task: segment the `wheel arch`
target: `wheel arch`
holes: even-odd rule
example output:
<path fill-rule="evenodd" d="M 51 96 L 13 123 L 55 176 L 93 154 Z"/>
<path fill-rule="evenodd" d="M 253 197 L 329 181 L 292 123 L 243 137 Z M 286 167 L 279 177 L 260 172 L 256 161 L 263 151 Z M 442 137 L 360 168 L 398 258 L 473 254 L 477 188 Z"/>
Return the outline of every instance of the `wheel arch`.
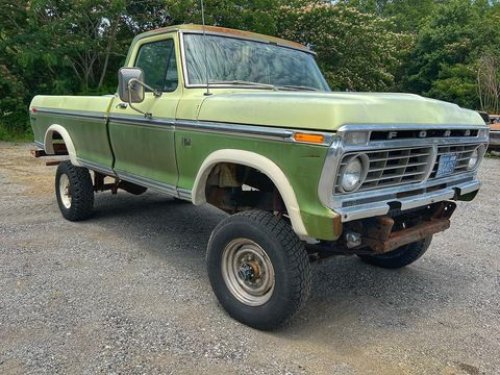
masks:
<path fill-rule="evenodd" d="M 200 168 L 196 177 L 192 192 L 192 202 L 196 205 L 200 205 L 206 202 L 205 189 L 209 175 L 215 166 L 221 163 L 232 163 L 256 169 L 268 177 L 276 187 L 282 198 L 288 213 L 294 232 L 302 238 L 308 237 L 307 231 L 302 219 L 298 202 L 295 192 L 288 179 L 281 169 L 271 160 L 266 157 L 256 153 L 248 151 L 235 149 L 222 149 L 214 152 L 207 156 Z"/>
<path fill-rule="evenodd" d="M 54 137 L 56 134 L 61 137 L 66 147 L 71 163 L 76 166 L 81 166 L 77 159 L 75 146 L 69 133 L 62 125 L 56 124 L 52 124 L 47 130 L 45 134 L 44 141 L 45 154 L 51 155 L 56 154 L 54 147 Z"/>

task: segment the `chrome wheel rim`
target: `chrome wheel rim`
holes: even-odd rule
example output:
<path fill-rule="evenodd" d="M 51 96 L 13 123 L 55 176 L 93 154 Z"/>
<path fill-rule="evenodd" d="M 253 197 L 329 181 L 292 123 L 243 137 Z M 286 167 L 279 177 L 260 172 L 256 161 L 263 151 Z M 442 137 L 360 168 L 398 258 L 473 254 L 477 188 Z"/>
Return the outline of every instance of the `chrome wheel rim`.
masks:
<path fill-rule="evenodd" d="M 65 173 L 60 176 L 59 183 L 59 193 L 63 206 L 68 209 L 71 207 L 72 198 L 71 195 L 70 186 L 70 182 L 68 177 Z"/>
<path fill-rule="evenodd" d="M 258 244 L 251 240 L 242 238 L 238 238 L 233 240 L 227 244 L 223 251 L 222 260 L 222 275 L 225 283 L 232 295 L 239 301 L 250 306 L 257 306 L 265 304 L 271 297 L 274 291 L 275 279 L 274 269 L 271 261 L 268 255 Z"/>

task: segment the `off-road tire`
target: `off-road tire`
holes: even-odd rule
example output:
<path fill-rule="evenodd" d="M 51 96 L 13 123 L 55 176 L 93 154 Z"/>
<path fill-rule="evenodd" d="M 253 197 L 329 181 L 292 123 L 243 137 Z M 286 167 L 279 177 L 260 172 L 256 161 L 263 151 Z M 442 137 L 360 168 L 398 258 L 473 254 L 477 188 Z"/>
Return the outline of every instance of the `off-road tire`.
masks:
<path fill-rule="evenodd" d="M 432 235 L 422 240 L 408 244 L 384 254 L 372 255 L 358 255 L 362 260 L 367 263 L 384 268 L 393 269 L 401 268 L 411 264 L 420 258 L 426 251 L 430 245 L 432 240 Z"/>
<path fill-rule="evenodd" d="M 253 210 L 232 215 L 221 222 L 213 231 L 209 240 L 207 252 L 207 266 L 210 283 L 220 303 L 231 317 L 249 326 L 263 330 L 270 330 L 280 327 L 290 320 L 303 306 L 309 295 L 311 283 L 311 275 L 309 259 L 303 243 L 299 239 L 287 222 L 266 211 Z M 227 276 L 223 268 L 224 256 L 229 246 L 236 241 L 249 241 L 257 245 L 268 256 L 274 276 L 272 292 L 267 293 L 268 300 L 258 305 L 250 305 L 241 301 L 228 287 Z M 242 246 L 235 253 L 244 252 L 246 248 Z"/>
<path fill-rule="evenodd" d="M 86 219 L 92 214 L 94 201 L 94 192 L 92 180 L 88 169 L 74 166 L 68 161 L 63 161 L 57 168 L 55 180 L 55 189 L 58 206 L 64 218 L 70 221 L 81 221 Z M 68 181 L 68 194 L 64 194 L 61 187 L 61 180 L 65 180 L 67 176 Z M 68 201 L 68 195 L 69 193 L 69 204 Z"/>

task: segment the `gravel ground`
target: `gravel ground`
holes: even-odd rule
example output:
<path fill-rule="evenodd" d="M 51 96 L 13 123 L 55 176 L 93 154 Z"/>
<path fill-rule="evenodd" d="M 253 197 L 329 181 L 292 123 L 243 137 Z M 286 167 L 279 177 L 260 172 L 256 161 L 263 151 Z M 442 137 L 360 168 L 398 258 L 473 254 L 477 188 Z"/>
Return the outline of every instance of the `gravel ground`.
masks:
<path fill-rule="evenodd" d="M 480 172 L 484 185 L 478 197 L 473 203 L 460 203 L 449 231 L 436 236 L 426 256 L 412 266 L 396 271 L 378 269 L 362 263 L 355 257 L 335 257 L 313 266 L 313 293 L 307 305 L 288 327 L 272 333 L 259 332 L 233 321 L 218 305 L 208 283 L 204 259 L 205 247 L 211 231 L 224 215 L 209 206 L 195 207 L 149 192 L 137 198 L 121 191 L 116 197 L 107 192 L 96 196 L 96 215 L 84 223 L 72 223 L 64 220 L 58 211 L 53 192 L 53 176 L 56 170 L 29 156 L 29 145 L 0 144 L 0 374 L 54 374 L 83 373 L 161 374 L 223 373 L 274 374 L 500 374 L 500 253 L 499 207 L 500 159 L 486 159 Z"/>

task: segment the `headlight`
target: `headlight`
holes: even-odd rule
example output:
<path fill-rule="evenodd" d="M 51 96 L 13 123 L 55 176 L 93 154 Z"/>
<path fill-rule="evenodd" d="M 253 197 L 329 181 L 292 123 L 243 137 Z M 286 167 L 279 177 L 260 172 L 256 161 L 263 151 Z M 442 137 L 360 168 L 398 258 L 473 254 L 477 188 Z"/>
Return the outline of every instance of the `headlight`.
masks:
<path fill-rule="evenodd" d="M 347 163 L 341 171 L 340 180 L 340 189 L 344 192 L 353 192 L 359 188 L 363 182 L 366 177 L 368 166 L 368 159 L 367 155 L 363 154 L 352 156 Z"/>
<path fill-rule="evenodd" d="M 467 170 L 472 170 L 476 168 L 479 164 L 484 154 L 485 149 L 483 145 L 481 145 L 474 150 L 471 156 L 468 161 Z"/>

